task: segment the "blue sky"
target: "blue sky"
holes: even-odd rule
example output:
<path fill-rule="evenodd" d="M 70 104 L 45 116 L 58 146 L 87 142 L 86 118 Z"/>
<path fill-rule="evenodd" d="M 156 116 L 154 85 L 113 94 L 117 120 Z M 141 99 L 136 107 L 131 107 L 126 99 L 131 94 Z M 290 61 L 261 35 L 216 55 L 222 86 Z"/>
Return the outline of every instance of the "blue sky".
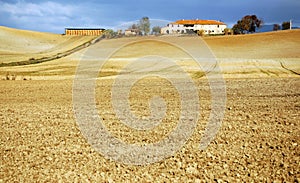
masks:
<path fill-rule="evenodd" d="M 300 0 L 207 0 L 137 0 L 112 0 L 108 1 L 100 0 L 66 0 L 62 1 L 56 0 L 0 0 L 0 25 L 16 28 L 38 31 L 59 33 L 63 33 L 65 27 L 89 27 L 112 28 L 116 29 L 121 28 L 125 28 L 134 23 L 143 16 L 147 16 L 152 20 L 152 24 L 164 25 L 171 21 L 175 21 L 179 19 L 207 19 L 220 20 L 224 22 L 230 27 L 245 15 L 254 14 L 263 19 L 266 24 L 280 23 L 292 19 L 298 27 L 300 24 Z"/>

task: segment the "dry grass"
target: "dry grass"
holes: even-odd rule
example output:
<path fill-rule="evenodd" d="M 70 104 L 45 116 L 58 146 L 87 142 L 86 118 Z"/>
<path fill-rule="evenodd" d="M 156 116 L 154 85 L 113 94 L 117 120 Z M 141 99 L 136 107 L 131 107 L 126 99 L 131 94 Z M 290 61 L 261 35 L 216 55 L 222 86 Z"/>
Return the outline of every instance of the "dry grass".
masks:
<path fill-rule="evenodd" d="M 0 63 L 10 63 L 24 61 L 32 61 L 44 58 L 63 53 L 89 41 L 96 37 L 92 36 L 69 36 L 54 34 L 19 30 L 3 27 L 0 26 L 0 32 L 2 36 L 0 38 L 1 45 L 0 46 Z"/>
<path fill-rule="evenodd" d="M 255 59 L 262 59 L 295 58 L 300 58 L 299 52 L 300 46 L 300 30 L 286 30 L 288 31 L 283 31 L 263 33 L 246 35 L 228 36 L 210 37 L 205 37 L 204 39 L 218 58 L 232 58 Z"/>
<path fill-rule="evenodd" d="M 283 31 L 268 33 L 264 33 L 249 35 L 233 36 L 205 37 L 204 40 L 208 45 L 217 58 L 223 71 L 225 77 L 235 78 L 236 77 L 267 77 L 282 76 L 286 77 L 295 75 L 295 73 L 300 73 L 300 67 L 298 50 L 300 49 L 300 30 L 294 30 L 292 31 Z M 129 40 L 133 42 L 130 46 L 125 47 L 112 56 L 113 61 L 109 61 L 103 70 L 102 76 L 113 75 L 116 73 L 113 69 L 123 67 L 132 59 L 138 58 L 140 56 L 149 54 L 153 55 L 158 51 L 165 54 L 163 56 L 173 59 L 178 60 L 177 64 L 190 71 L 193 76 L 198 77 L 204 75 L 194 68 L 198 67 L 189 57 L 180 50 L 165 43 L 150 41 L 153 37 L 147 38 L 126 38 L 107 40 L 103 41 L 107 48 L 113 48 L 116 42 L 124 42 Z M 38 43 L 46 45 L 51 43 L 52 47 L 34 52 L 35 47 L 26 46 L 25 41 L 21 44 L 15 45 L 17 52 L 12 48 L 14 44 L 13 39 L 5 39 L 8 46 L 0 46 L 0 57 L 8 59 L 7 54 L 11 54 L 13 58 L 12 62 L 20 61 L 18 59 L 23 59 L 22 55 L 27 54 L 26 59 L 40 58 L 51 53 L 61 53 L 89 39 L 81 37 L 65 37 L 65 36 L 13 30 L 1 27 L 0 31 L 4 31 L 12 37 L 16 35 L 20 36 L 29 41 L 31 46 L 37 43 L 31 39 L 39 39 Z M 8 67 L 0 68 L 0 75 L 5 76 L 6 72 L 16 73 L 18 75 L 31 75 L 36 77 L 69 78 L 75 73 L 78 62 L 86 50 L 83 50 L 69 56 L 49 62 L 26 66 Z M 190 41 L 191 37 L 181 37 L 182 41 Z M 173 37 L 166 37 L 165 40 L 172 39 L 178 39 Z M 90 49 L 99 49 L 97 45 Z M 117 62 L 115 60 L 124 60 Z M 20 46 L 25 49 L 18 48 Z"/>

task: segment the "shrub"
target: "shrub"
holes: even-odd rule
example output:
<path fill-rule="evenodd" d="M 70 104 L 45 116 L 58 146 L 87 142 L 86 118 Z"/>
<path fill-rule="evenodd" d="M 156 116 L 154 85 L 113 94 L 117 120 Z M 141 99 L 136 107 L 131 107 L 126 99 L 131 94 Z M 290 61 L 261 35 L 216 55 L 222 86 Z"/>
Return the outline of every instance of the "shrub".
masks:
<path fill-rule="evenodd" d="M 204 36 L 205 32 L 204 30 L 198 30 L 197 33 L 199 36 Z"/>
<path fill-rule="evenodd" d="M 224 29 L 224 34 L 227 35 L 231 35 L 232 31 L 231 29 L 227 28 Z"/>
<path fill-rule="evenodd" d="M 11 74 L 8 72 L 7 72 L 5 77 L 4 80 L 16 80 L 17 76 L 16 74 Z"/>
<path fill-rule="evenodd" d="M 282 25 L 282 30 L 286 30 L 290 29 L 290 22 L 283 22 Z"/>
<path fill-rule="evenodd" d="M 10 74 L 8 73 L 6 73 L 6 80 L 10 80 Z"/>

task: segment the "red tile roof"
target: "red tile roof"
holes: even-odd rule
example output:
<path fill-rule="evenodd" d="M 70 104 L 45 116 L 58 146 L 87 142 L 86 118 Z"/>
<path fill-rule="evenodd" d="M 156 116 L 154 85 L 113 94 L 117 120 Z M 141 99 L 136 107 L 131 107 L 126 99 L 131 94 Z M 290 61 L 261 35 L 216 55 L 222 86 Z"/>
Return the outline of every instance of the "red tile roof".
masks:
<path fill-rule="evenodd" d="M 177 20 L 177 21 L 170 24 L 191 24 L 206 25 L 227 25 L 224 23 L 219 21 L 213 20 Z"/>

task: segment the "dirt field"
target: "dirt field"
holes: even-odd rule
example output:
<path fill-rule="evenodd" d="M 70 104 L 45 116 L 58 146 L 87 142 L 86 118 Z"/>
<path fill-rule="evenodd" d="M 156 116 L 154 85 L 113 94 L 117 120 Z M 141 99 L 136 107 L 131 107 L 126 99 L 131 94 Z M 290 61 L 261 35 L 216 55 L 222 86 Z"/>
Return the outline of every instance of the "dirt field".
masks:
<path fill-rule="evenodd" d="M 198 147 L 211 110 L 211 95 L 207 79 L 194 70 L 195 63 L 187 59 L 183 52 L 179 52 L 173 47 L 155 42 L 147 42 L 140 44 L 135 44 L 118 51 L 104 66 L 97 81 L 96 94 L 96 103 L 98 111 L 111 134 L 128 143 L 148 144 L 157 142 L 169 134 L 176 126 L 180 113 L 180 101 L 178 93 L 168 81 L 153 77 L 144 79 L 136 83 L 132 89 L 129 100 L 132 112 L 141 118 L 150 115 L 149 100 L 156 93 L 166 100 L 167 113 L 160 127 L 147 131 L 137 131 L 120 124 L 111 106 L 111 87 L 115 78 L 106 76 L 114 76 L 132 59 L 144 54 L 134 51 L 137 47 L 150 52 L 165 49 L 164 53 L 169 57 L 187 60 L 177 63 L 189 71 L 199 91 L 200 101 L 200 118 L 197 124 L 196 130 L 183 148 L 171 157 L 153 164 L 140 166 L 128 165 L 108 160 L 92 148 L 79 129 L 74 116 L 72 96 L 73 79 L 78 62 L 86 50 L 81 51 L 61 59 L 34 65 L 10 67 L 0 67 L 0 76 L 5 79 L 7 73 L 18 75 L 16 80 L 0 80 L 0 133 L 0 182 L 107 182 L 300 182 L 300 130 L 299 126 L 300 108 L 300 79 L 299 75 L 300 61 L 299 55 L 300 45 L 300 31 L 281 31 L 283 32 L 241 36 L 209 37 L 204 39 L 216 56 L 223 72 L 226 83 L 227 100 L 224 120 L 216 137 L 204 151 L 199 151 Z M 129 39 L 136 41 L 141 38 L 124 38 L 120 39 L 105 40 L 106 49 L 112 49 L 116 43 Z M 8 50 L 1 44 L 0 50 L 1 62 Z M 10 46 L 10 52 L 14 46 L 10 40 L 4 44 Z M 95 44 L 92 49 L 100 49 L 100 44 Z M 16 56 L 12 56 L 13 61 L 18 60 Z M 23 52 L 30 54 L 30 49 Z M 187 41 L 192 38 L 182 38 Z M 21 53 L 23 48 L 18 48 Z"/>

